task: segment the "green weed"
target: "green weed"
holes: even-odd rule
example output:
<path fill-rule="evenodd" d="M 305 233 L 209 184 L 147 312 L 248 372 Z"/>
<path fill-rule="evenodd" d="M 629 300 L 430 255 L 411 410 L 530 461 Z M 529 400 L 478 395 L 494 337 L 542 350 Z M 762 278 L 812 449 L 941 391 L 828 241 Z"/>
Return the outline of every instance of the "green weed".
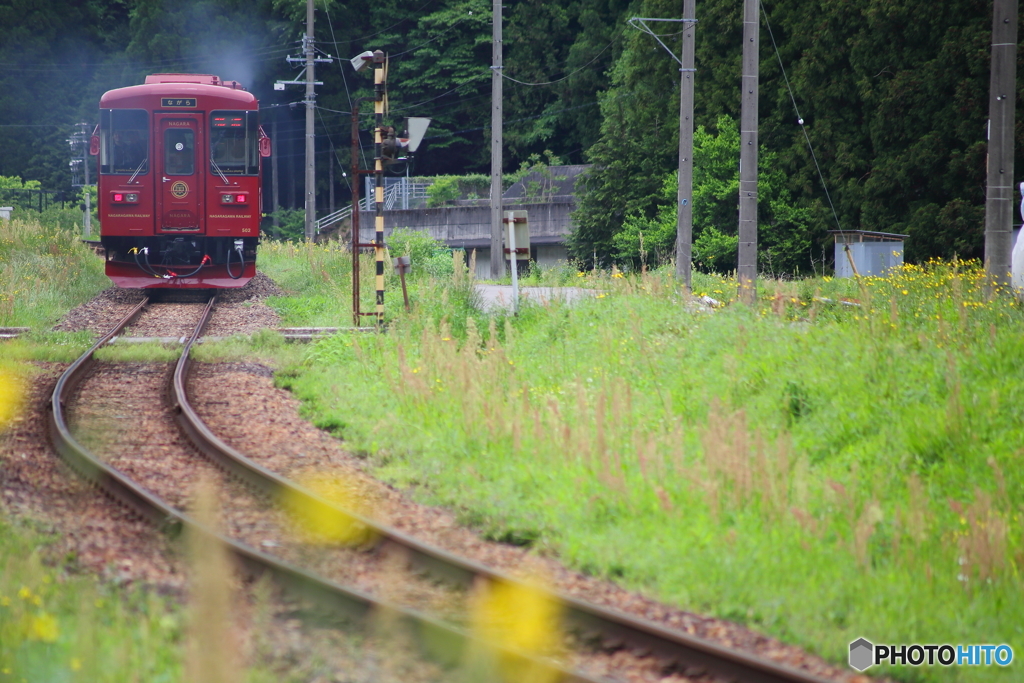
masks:
<path fill-rule="evenodd" d="M 415 488 L 430 501 L 458 508 L 487 535 L 555 552 L 574 567 L 621 581 L 673 603 L 742 621 L 844 663 L 849 642 L 861 636 L 877 642 L 1007 643 L 1024 648 L 1021 570 L 1024 566 L 1024 471 L 1020 466 L 1024 390 L 1019 385 L 1024 355 L 1024 315 L 1012 296 L 987 293 L 980 264 L 935 262 L 896 270 L 890 277 L 853 280 L 762 281 L 756 307 L 736 306 L 734 279 L 694 273 L 694 292 L 730 305 L 711 311 L 693 304 L 664 270 L 640 276 L 596 273 L 573 277 L 601 293 L 576 305 L 527 306 L 518 317 L 482 316 L 459 293 L 463 283 L 434 281 L 412 313 L 396 320 L 386 335 L 336 337 L 317 343 L 286 380 L 317 422 L 342 424 L 350 448 L 367 450 L 382 476 Z M 1004 680 L 1007 670 L 897 669 L 887 672 L 906 680 Z"/>

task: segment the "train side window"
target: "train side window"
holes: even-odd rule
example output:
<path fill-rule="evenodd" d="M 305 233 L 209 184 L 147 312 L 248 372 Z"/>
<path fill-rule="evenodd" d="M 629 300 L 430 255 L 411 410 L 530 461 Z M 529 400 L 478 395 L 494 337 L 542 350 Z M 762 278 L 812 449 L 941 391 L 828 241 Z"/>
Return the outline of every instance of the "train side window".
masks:
<path fill-rule="evenodd" d="M 164 131 L 164 167 L 166 175 L 193 175 L 195 171 L 195 149 L 194 145 L 195 139 L 194 131 L 187 128 L 171 128 Z"/>
<path fill-rule="evenodd" d="M 100 133 L 100 171 L 104 174 L 148 174 L 149 126 L 149 116 L 145 110 L 128 110 L 109 109 L 101 110 Z"/>

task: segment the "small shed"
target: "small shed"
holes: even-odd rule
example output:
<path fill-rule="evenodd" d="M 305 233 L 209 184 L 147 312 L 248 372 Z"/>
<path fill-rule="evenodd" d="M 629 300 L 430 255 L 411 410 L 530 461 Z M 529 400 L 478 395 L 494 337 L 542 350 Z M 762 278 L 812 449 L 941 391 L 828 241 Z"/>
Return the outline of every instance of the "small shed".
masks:
<path fill-rule="evenodd" d="M 909 235 L 902 234 L 857 230 L 835 231 L 828 231 L 835 236 L 835 277 L 851 277 L 857 274 L 862 276 L 871 275 L 884 275 L 889 269 L 902 265 L 904 260 L 904 240 Z"/>

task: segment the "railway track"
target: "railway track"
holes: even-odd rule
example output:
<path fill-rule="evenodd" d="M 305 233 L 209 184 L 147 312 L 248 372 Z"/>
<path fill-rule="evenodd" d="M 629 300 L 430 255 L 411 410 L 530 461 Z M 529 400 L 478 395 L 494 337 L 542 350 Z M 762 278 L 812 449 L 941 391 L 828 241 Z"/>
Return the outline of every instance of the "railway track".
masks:
<path fill-rule="evenodd" d="M 89 451 L 73 436 L 66 420 L 70 397 L 92 368 L 94 353 L 140 315 L 148 302 L 144 300 L 69 368 L 58 381 L 51 400 L 50 431 L 54 445 L 63 458 L 84 477 L 155 524 L 174 530 L 188 527 L 216 535 L 252 574 L 272 573 L 285 587 L 321 606 L 360 620 L 382 609 L 415 626 L 425 650 L 446 664 L 454 664 L 464 652 L 483 646 L 462 629 L 424 611 L 399 605 L 314 573 L 236 540 L 202 527 L 182 509 L 171 504 Z M 215 301 L 212 297 L 186 343 L 169 384 L 168 403 L 181 430 L 208 461 L 271 501 L 287 501 L 321 518 L 334 518 L 370 531 L 384 554 L 396 550 L 416 568 L 466 590 L 482 584 L 514 586 L 522 585 L 518 579 L 429 545 L 357 513 L 342 509 L 322 496 L 264 468 L 220 440 L 198 417 L 188 398 L 188 381 L 192 365 L 188 353 L 207 323 Z M 562 631 L 588 647 L 613 651 L 625 649 L 637 658 L 654 658 L 663 671 L 676 671 L 700 680 L 794 683 L 822 683 L 825 679 L 707 641 L 568 596 L 555 595 L 562 608 Z M 546 680 L 585 681 L 609 680 L 570 670 L 551 659 L 539 659 L 505 648 L 501 655 L 545 674 Z"/>

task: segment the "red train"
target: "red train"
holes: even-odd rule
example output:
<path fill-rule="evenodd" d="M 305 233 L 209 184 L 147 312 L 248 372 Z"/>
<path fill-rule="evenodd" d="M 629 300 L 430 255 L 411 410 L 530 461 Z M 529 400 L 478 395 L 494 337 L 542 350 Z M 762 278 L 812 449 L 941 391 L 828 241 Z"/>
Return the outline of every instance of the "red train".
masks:
<path fill-rule="evenodd" d="M 258 100 L 235 81 L 223 81 L 214 75 L 156 74 L 148 76 L 144 84 L 107 91 L 100 99 L 100 123 L 91 140 L 90 152 L 98 157 L 98 202 L 102 243 L 106 253 L 106 274 L 120 287 L 224 288 L 242 286 L 256 274 L 256 252 L 260 231 L 262 158 L 270 155 L 270 141 L 259 125 Z"/>

